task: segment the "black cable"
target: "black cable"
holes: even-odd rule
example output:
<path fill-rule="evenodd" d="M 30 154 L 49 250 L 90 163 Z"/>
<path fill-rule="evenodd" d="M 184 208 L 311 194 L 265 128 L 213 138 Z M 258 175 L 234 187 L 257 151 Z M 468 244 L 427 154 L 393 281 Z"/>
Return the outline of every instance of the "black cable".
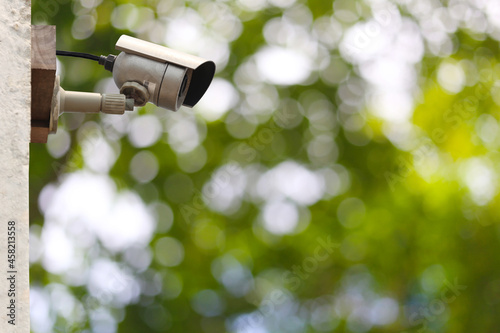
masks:
<path fill-rule="evenodd" d="M 92 60 L 97 61 L 99 61 L 100 57 L 92 54 L 78 52 L 64 51 L 57 50 L 56 53 L 56 55 L 62 56 L 66 56 L 83 58 Z"/>
<path fill-rule="evenodd" d="M 67 51 L 56 50 L 56 55 L 62 56 L 66 56 L 82 58 L 88 59 L 96 61 L 101 65 L 103 65 L 105 69 L 112 72 L 113 70 L 114 62 L 116 58 L 117 57 L 113 55 L 103 56 L 104 55 L 98 56 L 86 53 Z"/>

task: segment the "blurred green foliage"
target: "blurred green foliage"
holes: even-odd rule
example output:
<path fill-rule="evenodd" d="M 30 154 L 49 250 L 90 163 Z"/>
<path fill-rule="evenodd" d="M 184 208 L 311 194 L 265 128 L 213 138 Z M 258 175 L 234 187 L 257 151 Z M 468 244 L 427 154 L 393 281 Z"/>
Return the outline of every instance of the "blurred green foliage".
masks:
<path fill-rule="evenodd" d="M 204 104 L 174 113 L 149 105 L 121 117 L 62 115 L 58 133 L 45 145 L 32 143 L 30 172 L 32 332 L 494 332 L 500 324 L 499 220 L 500 72 L 497 43 L 500 38 L 499 8 L 495 1 L 420 1 L 222 0 L 218 1 L 144 0 L 128 1 L 94 0 L 33 1 L 32 23 L 57 25 L 57 49 L 115 55 L 114 43 L 124 33 L 216 60 L 218 89 Z M 92 201 L 102 188 L 84 192 L 76 186 L 58 197 L 73 175 L 102 180 L 111 177 L 116 202 L 121 193 L 136 193 L 153 218 L 153 231 L 145 243 L 119 249 L 99 233 Z M 110 74 L 89 60 L 60 58 L 62 85 L 66 90 L 95 91 L 109 84 Z M 53 200 L 74 196 L 75 205 L 59 204 Z M 58 231 L 70 243 L 56 247 Z M 66 265 L 53 266 L 59 256 L 66 258 Z M 47 213 L 59 206 L 60 212 Z"/>

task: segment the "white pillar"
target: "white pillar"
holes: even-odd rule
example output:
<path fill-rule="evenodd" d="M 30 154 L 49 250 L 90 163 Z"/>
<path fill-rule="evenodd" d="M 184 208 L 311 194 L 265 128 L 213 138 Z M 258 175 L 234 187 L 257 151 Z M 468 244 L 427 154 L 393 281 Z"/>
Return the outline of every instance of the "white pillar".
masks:
<path fill-rule="evenodd" d="M 29 307 L 29 245 L 28 240 L 29 232 L 28 189 L 29 163 L 31 79 L 31 1 L 21 0 L 0 0 L 0 81 L 0 159 L 0 321 L 0 333 L 30 332 Z M 11 312 L 16 316 L 8 317 Z M 7 309 L 14 306 L 16 310 Z"/>

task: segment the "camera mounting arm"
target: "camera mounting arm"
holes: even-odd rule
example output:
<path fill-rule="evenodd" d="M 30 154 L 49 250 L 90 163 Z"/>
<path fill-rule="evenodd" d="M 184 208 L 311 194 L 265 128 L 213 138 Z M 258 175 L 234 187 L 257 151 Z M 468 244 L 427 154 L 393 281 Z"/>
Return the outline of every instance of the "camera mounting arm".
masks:
<path fill-rule="evenodd" d="M 122 94 L 106 94 L 82 92 L 66 91 L 60 87 L 59 78 L 60 77 L 56 76 L 51 108 L 49 132 L 54 134 L 57 130 L 57 123 L 59 116 L 63 113 L 97 113 L 101 112 L 109 114 L 124 114 L 125 111 L 133 111 L 134 105 L 134 100 Z"/>

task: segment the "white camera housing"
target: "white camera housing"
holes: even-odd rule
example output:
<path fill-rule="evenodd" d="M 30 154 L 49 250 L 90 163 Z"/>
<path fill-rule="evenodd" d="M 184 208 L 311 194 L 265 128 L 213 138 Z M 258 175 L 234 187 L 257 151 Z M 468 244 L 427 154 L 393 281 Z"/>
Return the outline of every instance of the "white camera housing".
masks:
<path fill-rule="evenodd" d="M 199 101 L 209 87 L 215 72 L 215 66 L 214 62 L 195 56 L 125 35 L 122 35 L 116 43 L 116 49 L 122 51 L 115 60 L 112 71 L 114 80 L 121 92 L 129 98 L 133 98 L 136 106 L 141 106 L 149 102 L 168 110 L 177 111 L 181 105 L 192 107 Z"/>

